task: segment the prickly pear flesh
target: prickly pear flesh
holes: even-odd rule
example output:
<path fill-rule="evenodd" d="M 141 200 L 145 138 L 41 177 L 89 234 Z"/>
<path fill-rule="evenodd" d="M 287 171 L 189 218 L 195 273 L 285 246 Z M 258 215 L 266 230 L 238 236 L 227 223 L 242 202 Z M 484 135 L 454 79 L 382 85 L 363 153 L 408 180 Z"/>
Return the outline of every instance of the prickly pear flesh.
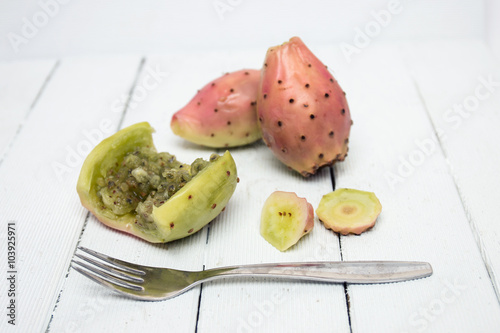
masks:
<path fill-rule="evenodd" d="M 299 198 L 294 192 L 275 191 L 266 200 L 263 207 L 261 217 L 260 232 L 263 238 L 280 251 L 285 251 L 298 242 L 301 238 L 312 230 L 314 225 L 314 213 L 312 205 L 304 198 Z"/>
<path fill-rule="evenodd" d="M 370 228 L 373 227 L 382 209 L 380 202 L 374 193 L 370 192 L 352 189 L 338 189 L 323 196 L 317 209 L 316 213 L 321 221 L 324 223 L 325 227 L 341 234 L 346 235 L 350 233 L 356 234 L 360 234 Z"/>

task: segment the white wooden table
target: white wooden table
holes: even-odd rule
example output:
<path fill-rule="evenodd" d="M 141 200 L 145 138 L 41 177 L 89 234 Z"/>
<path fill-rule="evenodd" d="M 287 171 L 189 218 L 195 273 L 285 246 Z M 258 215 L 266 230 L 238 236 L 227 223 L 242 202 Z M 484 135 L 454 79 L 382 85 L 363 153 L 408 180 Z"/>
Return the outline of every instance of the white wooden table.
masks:
<path fill-rule="evenodd" d="M 148 120 L 156 130 L 154 137 L 158 150 L 175 154 L 179 160 L 190 163 L 197 157 L 207 157 L 214 151 L 191 144 L 173 135 L 169 127 L 170 116 L 189 101 L 198 88 L 224 72 L 261 66 L 266 49 L 238 53 L 188 54 L 70 58 L 0 63 L 0 280 L 0 332 L 267 332 L 500 332 L 500 178 L 498 170 L 500 163 L 500 68 L 480 41 L 369 46 L 348 63 L 337 45 L 311 48 L 330 68 L 347 94 L 354 122 L 348 159 L 332 168 L 335 178 L 332 183 L 330 168 L 324 169 L 316 176 L 306 180 L 280 164 L 262 142 L 232 150 L 241 180 L 225 212 L 200 232 L 188 238 L 163 245 L 153 245 L 103 226 L 81 206 L 74 187 L 85 155 L 99 141 L 127 125 Z M 249 278 L 206 283 L 174 299 L 161 302 L 137 302 L 112 293 L 70 269 L 70 262 L 78 245 L 137 263 L 195 270 L 234 264 L 318 260 L 414 260 L 431 262 L 435 274 L 423 280 L 381 285 L 342 285 Z M 325 228 L 316 218 L 314 230 L 289 251 L 281 254 L 259 235 L 260 210 L 266 197 L 275 190 L 294 191 L 317 207 L 322 195 L 332 191 L 333 185 L 375 191 L 384 208 L 375 228 L 359 236 L 340 236 Z M 8 224 L 15 225 L 16 250 L 15 297 L 9 296 L 7 247 Z M 8 324 L 11 299 L 15 300 L 15 326 Z"/>

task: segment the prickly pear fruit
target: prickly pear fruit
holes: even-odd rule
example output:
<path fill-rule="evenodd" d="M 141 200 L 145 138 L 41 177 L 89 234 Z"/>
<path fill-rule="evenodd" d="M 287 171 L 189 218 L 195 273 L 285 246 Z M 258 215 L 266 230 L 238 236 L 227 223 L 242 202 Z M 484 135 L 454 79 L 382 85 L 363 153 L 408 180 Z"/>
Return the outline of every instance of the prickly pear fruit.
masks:
<path fill-rule="evenodd" d="M 321 221 L 324 223 L 325 227 L 341 234 L 346 235 L 350 233 L 356 234 L 360 234 L 370 228 L 373 227 L 382 209 L 380 202 L 374 193 L 352 189 L 338 189 L 328 194 L 323 196 L 317 209 L 316 213 Z"/>
<path fill-rule="evenodd" d="M 280 251 L 285 251 L 298 242 L 301 238 L 312 230 L 314 225 L 314 211 L 312 205 L 304 198 L 299 198 L 294 192 L 274 191 L 265 202 L 263 207 L 261 216 L 260 233 L 268 242 Z"/>
<path fill-rule="evenodd" d="M 157 153 L 152 140 L 153 129 L 148 123 L 144 122 L 125 128 L 98 144 L 90 153 L 83 164 L 77 185 L 77 191 L 83 206 L 90 210 L 99 221 L 112 228 L 117 229 L 155 243 L 167 242 L 188 236 L 196 232 L 216 217 L 223 209 L 234 192 L 237 181 L 236 165 L 229 151 L 221 156 L 213 154 L 208 162 L 201 159 L 195 160 L 191 166 L 177 161 L 175 156 L 165 153 Z"/>
<path fill-rule="evenodd" d="M 257 113 L 264 141 L 278 159 L 291 168 L 299 172 L 306 177 L 316 173 L 320 167 L 344 160 L 347 154 L 350 128 L 352 123 L 350 113 L 344 92 L 325 66 L 306 46 L 299 37 L 292 37 L 289 42 L 268 49 L 262 72 L 257 101 Z"/>
<path fill-rule="evenodd" d="M 253 142 L 261 138 L 261 134 L 256 117 L 256 105 L 257 91 L 260 78 L 260 70 L 243 69 L 239 71 L 228 73 L 204 86 L 185 107 L 175 113 L 171 120 L 171 128 L 175 134 L 194 143 L 210 147 L 229 147 L 245 145 Z"/>

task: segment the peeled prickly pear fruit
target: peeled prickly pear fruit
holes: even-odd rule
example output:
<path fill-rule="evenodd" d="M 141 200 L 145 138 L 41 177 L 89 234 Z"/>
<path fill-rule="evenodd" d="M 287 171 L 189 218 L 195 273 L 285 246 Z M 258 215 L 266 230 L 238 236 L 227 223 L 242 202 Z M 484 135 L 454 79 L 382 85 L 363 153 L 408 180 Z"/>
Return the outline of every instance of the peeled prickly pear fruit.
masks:
<path fill-rule="evenodd" d="M 299 239 L 311 231 L 314 225 L 314 213 L 312 205 L 304 198 L 299 198 L 294 192 L 274 191 L 265 202 L 263 207 L 261 216 L 260 233 L 268 242 L 280 251 L 285 251 L 299 241 Z"/>
<path fill-rule="evenodd" d="M 202 88 L 185 107 L 175 113 L 171 120 L 171 127 L 174 133 L 191 142 L 210 147 L 229 147 L 245 145 L 253 142 L 261 138 L 261 134 L 256 117 L 256 105 L 257 91 L 260 78 L 260 70 L 252 70 L 246 69 L 227 74 L 209 83 Z"/>
<path fill-rule="evenodd" d="M 201 159 L 195 160 L 192 165 L 180 163 L 174 156 L 167 153 L 157 153 L 152 140 L 153 129 L 148 123 L 142 122 L 121 130 L 100 143 L 93 149 L 84 162 L 77 184 L 77 191 L 83 206 L 90 210 L 98 220 L 112 228 L 120 230 L 154 243 L 167 242 L 188 236 L 196 232 L 216 217 L 223 209 L 234 192 L 237 181 L 237 173 L 234 161 L 229 151 L 221 156 L 213 154 L 208 162 Z"/>
<path fill-rule="evenodd" d="M 352 123 L 350 113 L 344 92 L 325 66 L 306 46 L 299 37 L 294 37 L 287 42 L 279 46 L 271 47 L 267 52 L 262 72 L 257 101 L 258 108 L 257 113 L 264 141 L 278 159 L 291 168 L 297 171 L 306 177 L 316 173 L 320 167 L 344 160 L 347 154 L 350 129 Z"/>
<path fill-rule="evenodd" d="M 373 227 L 382 209 L 380 202 L 374 193 L 352 189 L 339 189 L 323 196 L 317 209 L 316 213 L 321 221 L 324 223 L 325 227 L 341 234 L 346 235 L 350 233 L 356 234 L 360 234 L 369 228 Z"/>

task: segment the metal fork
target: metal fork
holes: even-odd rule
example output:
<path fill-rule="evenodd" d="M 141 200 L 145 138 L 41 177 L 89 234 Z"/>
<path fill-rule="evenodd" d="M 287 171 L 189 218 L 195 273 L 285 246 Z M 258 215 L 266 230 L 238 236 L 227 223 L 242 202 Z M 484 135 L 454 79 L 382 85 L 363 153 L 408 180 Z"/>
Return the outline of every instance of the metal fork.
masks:
<path fill-rule="evenodd" d="M 168 299 L 179 295 L 201 283 L 222 278 L 249 276 L 274 277 L 335 283 L 348 283 L 365 284 L 397 282 L 426 277 L 432 275 L 432 268 L 430 264 L 425 262 L 387 261 L 324 262 L 308 262 L 243 265 L 217 268 L 200 271 L 184 271 L 167 268 L 152 267 L 139 265 L 113 258 L 84 247 L 77 247 L 81 251 L 74 254 L 80 260 L 73 259 L 71 265 L 74 269 L 97 283 L 129 297 L 140 300 L 155 301 Z"/>

